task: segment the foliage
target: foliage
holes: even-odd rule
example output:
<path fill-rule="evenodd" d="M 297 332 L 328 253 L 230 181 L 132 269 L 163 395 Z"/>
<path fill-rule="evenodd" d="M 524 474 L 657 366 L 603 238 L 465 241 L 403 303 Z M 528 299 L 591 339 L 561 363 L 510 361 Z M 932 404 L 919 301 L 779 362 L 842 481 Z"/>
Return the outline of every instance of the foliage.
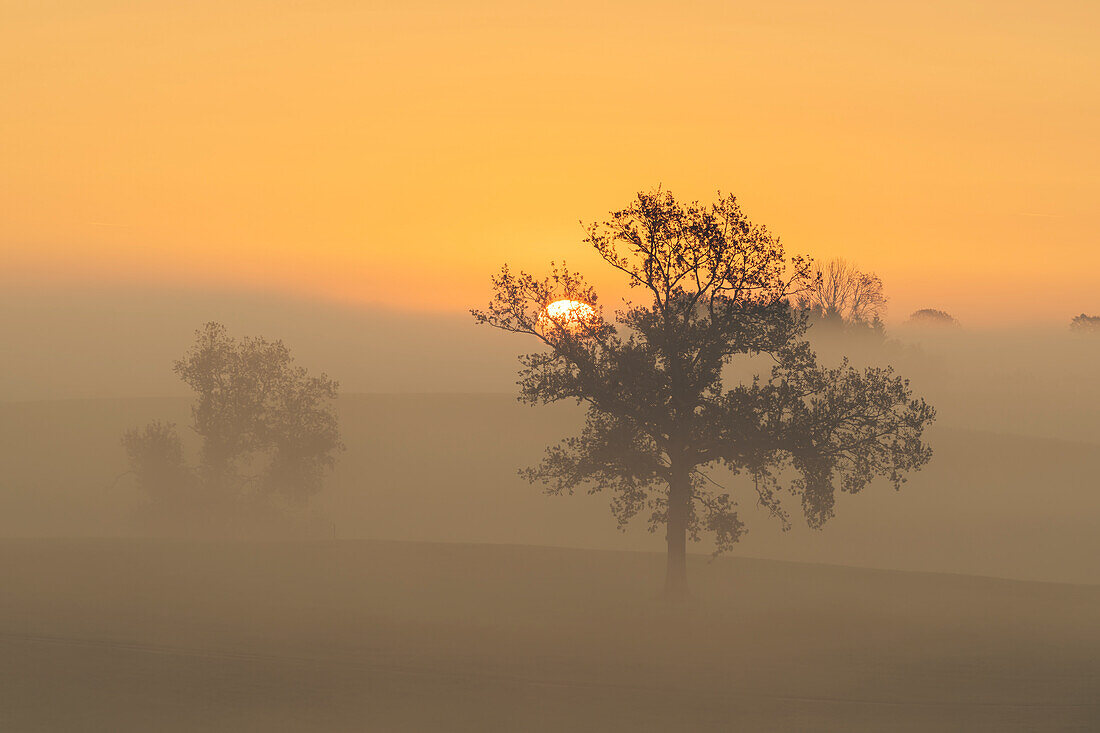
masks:
<path fill-rule="evenodd" d="M 748 220 L 732 195 L 710 204 L 681 204 L 667 191 L 644 192 L 604 223 L 588 226 L 586 241 L 643 296 L 608 317 L 584 279 L 561 264 L 541 279 L 504 268 L 492 279 L 494 295 L 486 311 L 472 310 L 476 322 L 534 337 L 547 348 L 521 357 L 520 400 L 532 404 L 572 399 L 589 404 L 582 433 L 550 448 L 541 464 L 521 472 L 531 481 L 545 483 L 551 493 L 610 491 L 611 507 L 621 527 L 645 509 L 652 532 L 664 526 L 669 546 L 669 592 L 683 591 L 683 541 L 712 535 L 717 553 L 729 549 L 746 530 L 733 495 L 713 482 L 710 470 L 721 465 L 751 478 L 757 501 L 787 527 L 790 519 L 780 498 L 785 491 L 798 497 L 807 523 L 818 528 L 833 514 L 836 490 L 856 493 L 881 474 L 899 487 L 907 471 L 921 467 L 931 455 L 921 436 L 935 413 L 923 400 L 913 398 L 907 382 L 886 369 L 823 368 L 806 342 L 807 314 L 789 303 L 814 282 L 809 260 L 787 257 L 778 239 Z M 774 360 L 770 374 L 731 387 L 724 384 L 723 373 L 733 360 L 764 354 Z M 593 316 L 582 322 L 547 319 L 547 305 L 562 298 L 592 304 Z M 793 470 L 794 480 L 780 480 Z"/>
<path fill-rule="evenodd" d="M 336 417 L 330 404 L 337 394 L 338 384 L 325 375 L 310 376 L 304 368 L 295 364 L 284 342 L 251 337 L 232 339 L 221 324 L 209 323 L 196 334 L 196 341 L 188 353 L 175 363 L 175 373 L 197 393 L 192 409 L 193 429 L 203 438 L 201 462 L 205 479 L 214 485 L 239 485 L 248 481 L 255 482 L 259 493 L 274 494 L 300 505 L 319 490 L 324 470 L 334 465 L 336 452 L 341 448 Z M 261 473 L 249 477 L 239 475 L 241 467 L 259 454 L 266 454 L 267 464 Z"/>
<path fill-rule="evenodd" d="M 1080 333 L 1100 333 L 1100 316 L 1090 316 L 1083 313 L 1072 319 L 1070 326 L 1071 330 Z"/>
<path fill-rule="evenodd" d="M 960 324 L 956 319 L 945 311 L 931 308 L 925 308 L 913 312 L 909 317 L 907 322 L 911 325 L 931 327 L 956 327 Z"/>
<path fill-rule="evenodd" d="M 186 464 L 184 457 L 182 443 L 173 423 L 154 421 L 143 428 L 127 430 L 123 435 L 122 442 L 138 486 L 149 496 L 159 503 L 168 504 L 177 504 L 188 499 L 194 490 L 194 474 Z"/>

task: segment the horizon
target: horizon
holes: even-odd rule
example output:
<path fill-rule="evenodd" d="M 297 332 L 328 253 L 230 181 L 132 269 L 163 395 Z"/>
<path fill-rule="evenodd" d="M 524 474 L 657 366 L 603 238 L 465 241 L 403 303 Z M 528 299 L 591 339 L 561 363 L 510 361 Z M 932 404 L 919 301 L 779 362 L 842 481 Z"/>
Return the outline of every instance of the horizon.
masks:
<path fill-rule="evenodd" d="M 327 372 L 339 382 L 341 390 L 352 393 L 505 393 L 514 390 L 518 355 L 538 349 L 536 344 L 476 325 L 468 313 L 406 310 L 394 305 L 367 306 L 271 291 L 197 290 L 144 287 L 121 290 L 92 285 L 66 288 L 10 289 L 0 293 L 0 340 L 7 345 L 8 365 L 0 380 L 0 400 L 175 396 L 186 390 L 171 372 L 171 362 L 180 357 L 197 329 L 210 320 L 223 323 L 234 336 L 260 336 L 284 341 L 303 366 Z M 886 321 L 886 337 L 892 342 L 967 356 L 971 369 L 983 363 L 997 371 L 1005 370 L 998 348 L 1020 361 L 1020 368 L 1039 374 L 1053 367 L 1044 355 L 1051 349 L 1087 350 L 1092 340 L 1070 331 L 1067 317 L 1064 321 L 1009 324 L 974 324 L 963 321 L 958 328 L 937 332 Z M 67 359 L 54 359 L 56 345 L 65 342 Z"/>

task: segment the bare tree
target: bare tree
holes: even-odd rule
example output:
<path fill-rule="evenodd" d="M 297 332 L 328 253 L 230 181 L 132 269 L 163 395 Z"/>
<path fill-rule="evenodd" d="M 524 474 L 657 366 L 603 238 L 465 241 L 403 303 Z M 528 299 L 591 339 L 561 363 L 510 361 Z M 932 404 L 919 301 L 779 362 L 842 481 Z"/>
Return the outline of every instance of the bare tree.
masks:
<path fill-rule="evenodd" d="M 520 400 L 532 404 L 574 399 L 588 404 L 587 420 L 580 434 L 548 449 L 543 462 L 521 473 L 556 494 L 582 489 L 612 492 L 611 507 L 621 527 L 647 509 L 651 531 L 664 527 L 667 547 L 666 593 L 674 596 L 686 593 L 686 542 L 713 533 L 716 553 L 730 548 L 746 531 L 730 492 L 714 483 L 709 470 L 719 465 L 750 476 L 756 500 L 786 527 L 790 519 L 781 494 L 795 495 L 810 526 L 819 527 L 833 514 L 837 489 L 855 494 L 880 474 L 899 487 L 907 471 L 919 468 L 931 457 L 921 433 L 934 417 L 932 408 L 912 395 L 907 382 L 887 369 L 822 368 L 803 337 L 808 315 L 788 302 L 812 281 L 809 261 L 785 256 L 782 246 L 765 228 L 750 223 L 732 196 L 709 204 L 681 204 L 667 191 L 643 193 L 606 223 L 589 226 L 586 241 L 644 297 L 606 319 L 594 290 L 563 265 L 543 278 L 504 269 L 492 279 L 495 292 L 487 309 L 471 311 L 477 322 L 534 338 L 546 349 L 521 357 Z M 732 360 L 765 353 L 775 361 L 770 374 L 727 388 L 722 371 Z"/>
<path fill-rule="evenodd" d="M 797 301 L 801 307 L 824 319 L 838 319 L 849 323 L 866 324 L 880 321 L 885 312 L 887 301 L 882 281 L 876 274 L 861 272 L 852 264 L 841 258 L 836 258 L 814 268 L 813 277 L 804 291 L 798 295 Z"/>

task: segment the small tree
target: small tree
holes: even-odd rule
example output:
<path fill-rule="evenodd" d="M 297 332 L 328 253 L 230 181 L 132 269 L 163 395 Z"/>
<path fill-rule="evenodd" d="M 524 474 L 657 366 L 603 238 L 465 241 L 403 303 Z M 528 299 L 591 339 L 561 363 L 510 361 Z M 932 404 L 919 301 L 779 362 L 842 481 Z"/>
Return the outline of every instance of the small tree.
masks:
<path fill-rule="evenodd" d="M 1078 333 L 1100 333 L 1100 316 L 1090 316 L 1083 313 L 1071 319 L 1070 328 L 1071 330 Z"/>
<path fill-rule="evenodd" d="M 886 369 L 822 368 L 804 339 L 806 313 L 789 304 L 811 281 L 811 263 L 798 257 L 787 260 L 781 245 L 767 230 L 749 222 L 732 196 L 710 204 L 679 204 L 668 191 L 645 192 L 603 224 L 588 226 L 586 242 L 644 296 L 606 319 L 594 290 L 562 264 L 543 279 L 504 269 L 492 279 L 495 292 L 486 311 L 472 310 L 476 322 L 536 338 L 546 349 L 521 357 L 520 400 L 532 404 L 572 399 L 589 404 L 582 433 L 548 449 L 543 463 L 522 472 L 529 480 L 546 484 L 550 493 L 570 493 L 579 488 L 612 492 L 611 507 L 621 528 L 646 509 L 651 531 L 664 527 L 667 547 L 666 593 L 675 596 L 686 593 L 686 541 L 713 534 L 716 553 L 729 549 L 746 531 L 731 493 L 713 483 L 709 470 L 720 465 L 749 476 L 758 502 L 786 527 L 790 518 L 781 498 L 784 490 L 798 498 L 808 525 L 820 528 L 834 512 L 836 489 L 855 494 L 880 474 L 899 487 L 907 471 L 921 467 L 931 456 L 921 434 L 935 414 L 923 400 L 914 399 L 906 381 Z M 727 387 L 722 379 L 726 367 L 734 360 L 763 354 L 774 360 L 770 375 Z"/>
<path fill-rule="evenodd" d="M 913 312 L 906 323 L 916 326 L 936 328 L 953 328 L 958 326 L 959 322 L 952 316 L 945 311 L 931 308 L 925 308 Z"/>
<path fill-rule="evenodd" d="M 127 430 L 123 435 L 122 442 L 138 487 L 157 504 L 175 507 L 192 500 L 195 487 L 195 476 L 188 467 L 184 457 L 182 443 L 173 423 L 154 421 L 143 428 Z"/>

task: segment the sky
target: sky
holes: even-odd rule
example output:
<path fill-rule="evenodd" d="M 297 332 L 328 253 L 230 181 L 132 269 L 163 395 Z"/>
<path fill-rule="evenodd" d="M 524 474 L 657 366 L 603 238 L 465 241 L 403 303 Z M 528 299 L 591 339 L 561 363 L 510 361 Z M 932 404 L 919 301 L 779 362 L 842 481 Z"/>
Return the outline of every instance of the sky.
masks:
<path fill-rule="evenodd" d="M 536 270 L 563 258 L 613 294 L 619 283 L 582 245 L 582 225 L 625 205 L 635 191 L 661 185 L 683 198 L 712 198 L 718 190 L 736 194 L 750 217 L 780 235 L 790 253 L 844 257 L 883 277 L 891 302 L 887 322 L 898 322 L 918 307 L 942 307 L 969 324 L 1064 323 L 1077 312 L 1100 312 L 1100 145 L 1100 4 L 1093 0 L 880 2 L 868 0 L 744 2 L 413 2 L 0 0 L 0 288 L 41 293 L 84 287 L 259 291 L 410 312 L 457 313 L 488 300 L 488 276 L 503 263 Z"/>

